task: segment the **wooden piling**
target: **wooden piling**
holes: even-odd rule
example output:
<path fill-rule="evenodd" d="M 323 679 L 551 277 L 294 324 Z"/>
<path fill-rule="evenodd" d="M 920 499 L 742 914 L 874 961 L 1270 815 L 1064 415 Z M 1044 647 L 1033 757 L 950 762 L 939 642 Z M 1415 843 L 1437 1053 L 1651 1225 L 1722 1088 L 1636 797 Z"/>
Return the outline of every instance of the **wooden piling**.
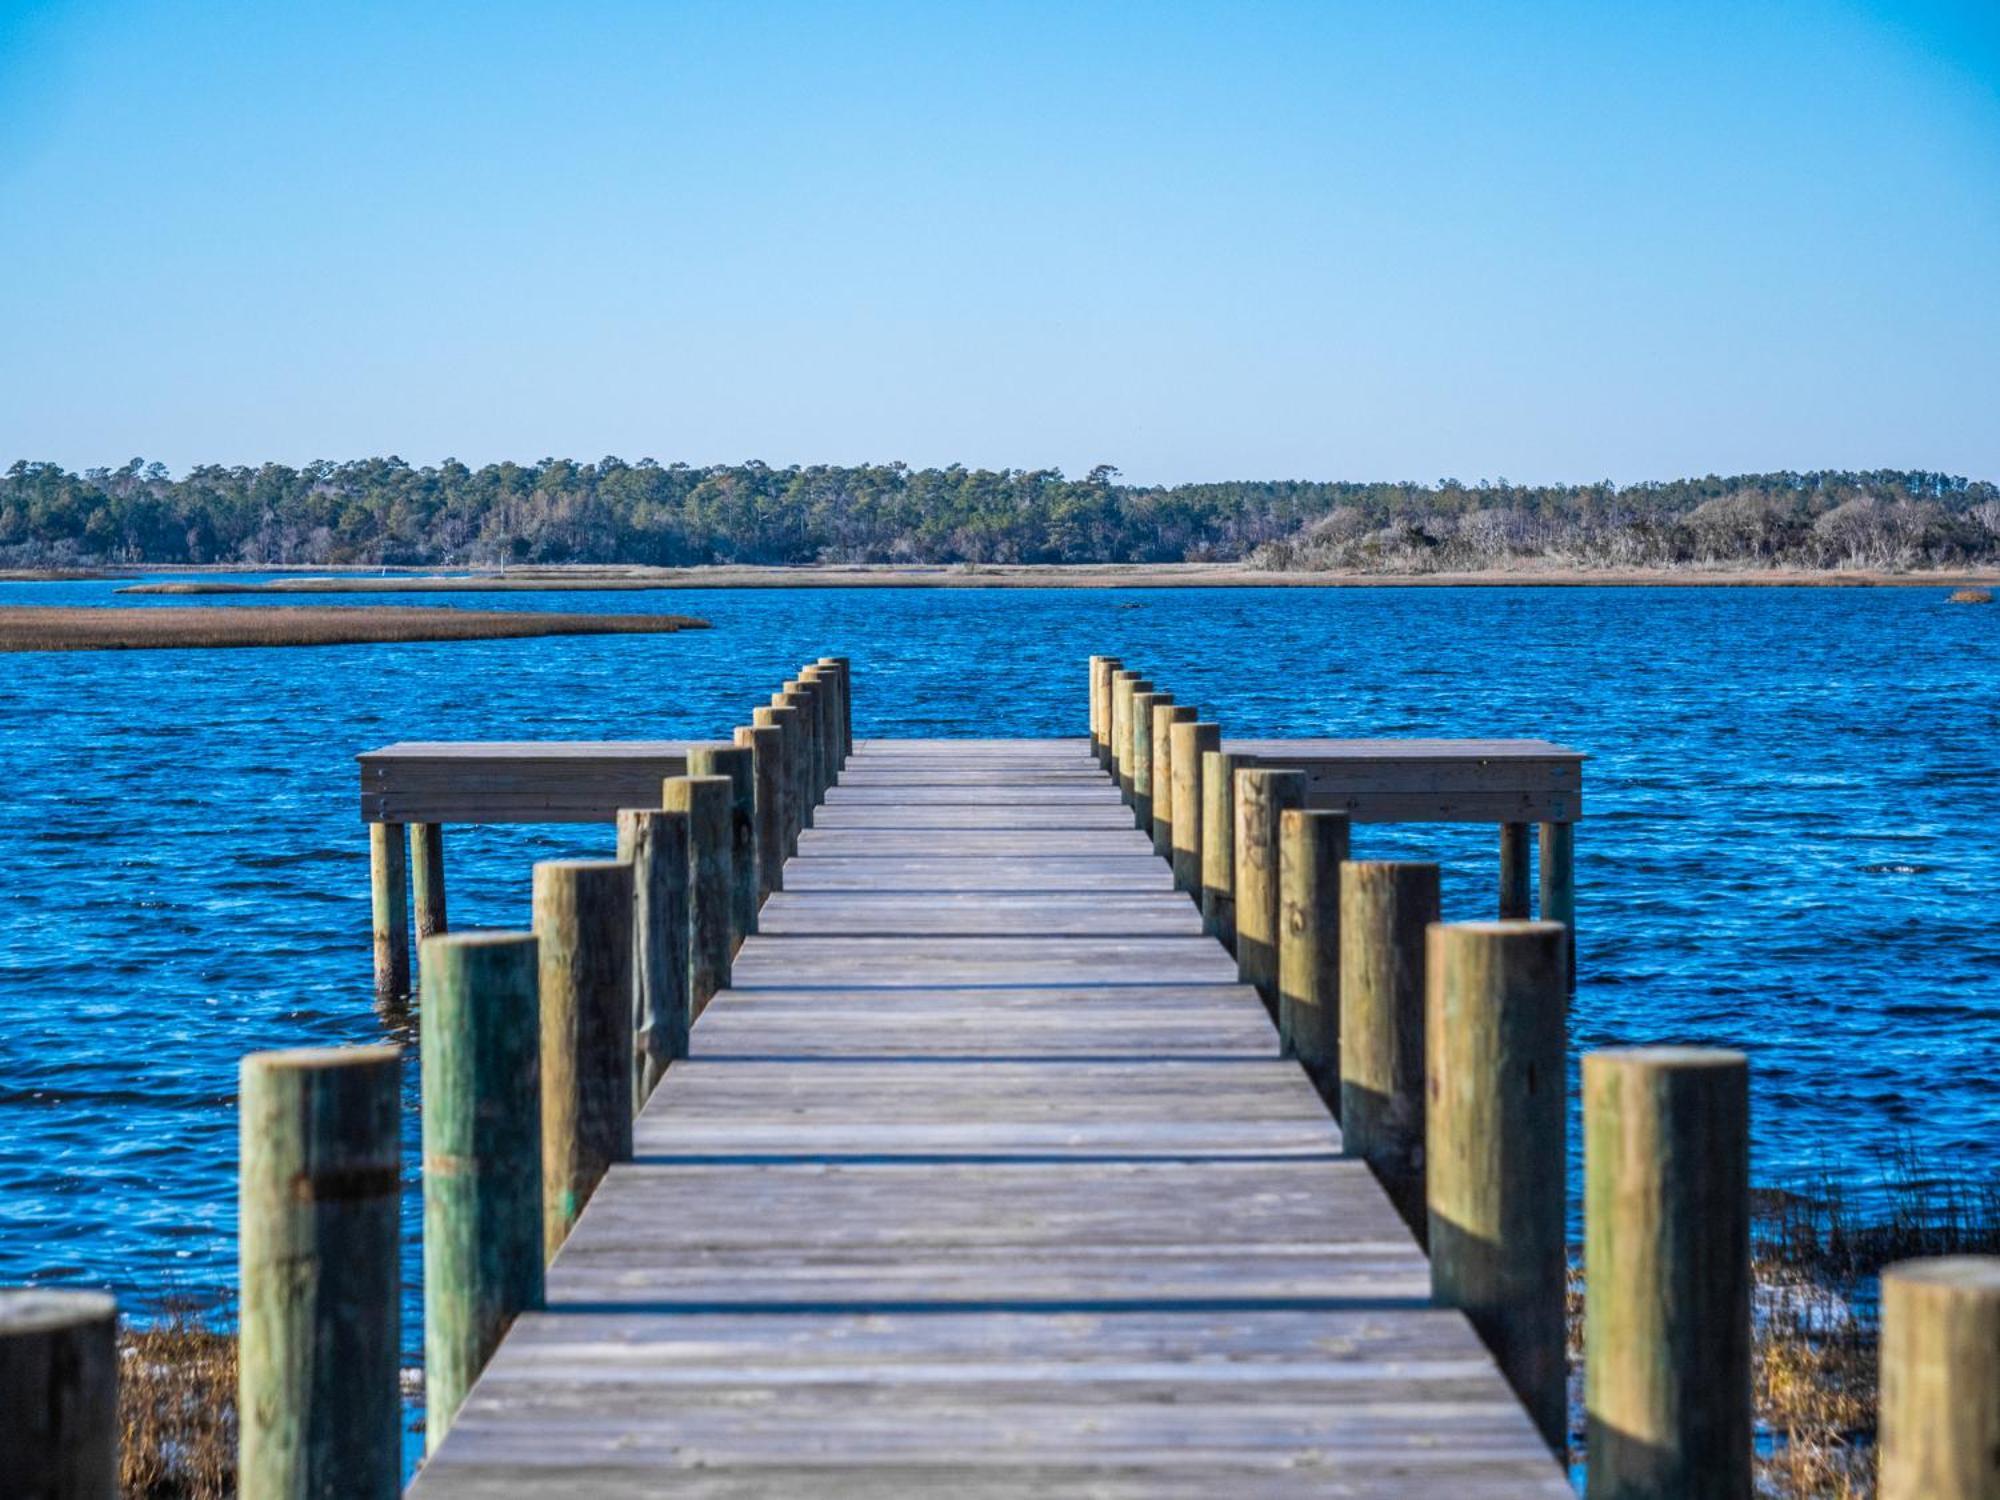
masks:
<path fill-rule="evenodd" d="M 115 1500 L 119 1493 L 119 1447 L 117 1319 L 115 1299 L 105 1293 L 40 1289 L 0 1289 L 0 1468 L 9 1494 L 41 1500 Z"/>
<path fill-rule="evenodd" d="M 1575 827 L 1574 823 L 1542 823 L 1539 828 L 1540 880 L 1540 919 L 1560 923 L 1567 929 L 1564 943 L 1566 988 L 1573 992 L 1576 981 L 1574 842 Z"/>
<path fill-rule="evenodd" d="M 1173 856 L 1174 788 L 1174 726 L 1194 722 L 1199 714 L 1194 706 L 1156 703 L 1153 716 L 1152 749 L 1153 753 L 1151 838 L 1155 854 L 1171 863 Z"/>
<path fill-rule="evenodd" d="M 731 825 L 734 782 L 728 776 L 684 776 L 666 779 L 662 790 L 665 807 L 687 814 L 689 859 L 689 994 L 691 1019 L 698 1018 L 713 995 L 729 984 L 733 951 L 731 943 L 732 882 Z"/>
<path fill-rule="evenodd" d="M 734 743 L 751 752 L 755 790 L 756 867 L 759 902 L 783 886 L 782 873 L 785 857 L 785 779 L 782 758 L 782 731 L 775 726 L 738 726 L 734 731 Z"/>
<path fill-rule="evenodd" d="M 1563 928 L 1558 923 L 1518 922 L 1435 924 L 1429 929 L 1426 966 L 1427 1208 L 1434 1302 L 1466 1311 L 1553 1452 L 1562 1452 L 1566 1433 L 1565 1308 L 1565 1121 Z"/>
<path fill-rule="evenodd" d="M 1145 680 L 1139 672 L 1122 668 L 1112 674 L 1110 712 L 1111 744 L 1110 748 L 1112 777 L 1123 798 L 1129 803 L 1131 795 L 1129 759 L 1131 735 L 1131 709 L 1134 690 Z"/>
<path fill-rule="evenodd" d="M 2000 1495 L 2000 1257 L 1961 1256 L 1902 1261 L 1885 1269 L 1881 1283 L 1879 1500 L 1991 1500 Z"/>
<path fill-rule="evenodd" d="M 1220 725 L 1215 723 L 1176 723 L 1171 730 L 1172 869 L 1175 888 L 1191 895 L 1198 906 L 1201 900 L 1203 843 L 1202 759 L 1206 753 L 1220 750 Z"/>
<path fill-rule="evenodd" d="M 1585 1149 L 1587 1494 L 1607 1500 L 1675 1500 L 1687 1496 L 1750 1500 L 1752 1452 L 1747 1061 L 1741 1053 L 1706 1048 L 1645 1048 L 1588 1052 L 1582 1062 Z"/>
<path fill-rule="evenodd" d="M 802 685 L 811 688 L 816 696 L 815 727 L 818 738 L 818 763 L 822 774 L 817 799 L 823 802 L 827 793 L 837 782 L 839 765 L 838 692 L 831 670 L 814 663 L 801 668 L 800 679 Z"/>
<path fill-rule="evenodd" d="M 1531 865 L 1529 824 L 1510 822 L 1499 825 L 1499 884 L 1498 915 L 1501 920 L 1526 920 L 1533 916 L 1531 901 Z"/>
<path fill-rule="evenodd" d="M 1368 1163 L 1421 1244 L 1428 1241 L 1425 1205 L 1425 1077 L 1426 933 L 1440 917 L 1440 870 L 1434 863 L 1351 861 L 1340 870 L 1340 1124 L 1345 1148 Z"/>
<path fill-rule="evenodd" d="M 658 809 L 623 809 L 617 816 L 617 856 L 633 866 L 632 1059 L 632 1110 L 637 1113 L 672 1062 L 688 1056 L 690 1005 L 690 929 L 688 819 L 686 812 Z"/>
<path fill-rule="evenodd" d="M 1111 742 L 1110 716 L 1112 675 L 1122 668 L 1122 662 L 1117 657 L 1098 655 L 1090 657 L 1090 734 L 1092 754 L 1099 765 L 1107 770 L 1111 768 L 1110 746 Z"/>
<path fill-rule="evenodd" d="M 447 932 L 446 890 L 442 826 L 430 823 L 408 824 L 410 867 L 416 937 L 418 941 Z"/>
<path fill-rule="evenodd" d="M 378 1007 L 392 1010 L 400 1007 L 410 992 L 410 968 L 408 886 L 404 827 L 398 823 L 369 823 L 375 999 Z"/>
<path fill-rule="evenodd" d="M 1150 835 L 1152 823 L 1153 777 L 1154 760 L 1152 732 L 1156 705 L 1172 705 L 1172 694 L 1154 691 L 1134 691 L 1131 705 L 1131 732 L 1132 736 L 1131 773 L 1133 795 L 1131 801 L 1135 826 Z"/>
<path fill-rule="evenodd" d="M 688 759 L 689 775 L 727 778 L 731 786 L 728 828 L 730 867 L 730 952 L 732 957 L 747 937 L 757 931 L 760 874 L 756 806 L 756 770 L 751 750 L 735 746 L 691 748 Z M 830 740 L 824 748 L 831 751 Z"/>
<path fill-rule="evenodd" d="M 1137 806 L 1137 775 L 1136 752 L 1139 747 L 1138 724 L 1142 715 L 1139 703 L 1140 698 L 1155 691 L 1155 684 L 1145 677 L 1136 677 L 1131 684 L 1127 699 L 1121 749 L 1125 769 L 1124 794 L 1128 805 Z"/>
<path fill-rule="evenodd" d="M 1349 852 L 1349 822 L 1345 813 L 1284 808 L 1278 815 L 1279 898 L 1277 994 L 1281 1055 L 1295 1057 L 1328 1104 L 1338 1110 L 1341 995 L 1340 873 Z"/>
<path fill-rule="evenodd" d="M 1235 803 L 1236 756 L 1218 749 L 1203 752 L 1201 759 L 1201 906 L 1204 932 L 1234 952 L 1236 941 L 1234 917 Z"/>
<path fill-rule="evenodd" d="M 349 1496 L 392 1500 L 401 1489 L 399 1193 L 401 1052 L 394 1045 L 264 1052 L 244 1056 L 240 1069 L 238 1492 L 244 1496 Z"/>
<path fill-rule="evenodd" d="M 480 932 L 434 937 L 421 950 L 423 1031 L 421 1039 L 426 1445 L 436 1452 L 467 1392 L 518 1312 L 541 1307 L 544 1299 L 541 1157 L 540 1036 L 537 939 L 530 933 Z"/>
<path fill-rule="evenodd" d="M 836 758 L 836 771 L 844 766 L 846 759 L 852 752 L 852 674 L 849 658 L 842 656 L 824 656 L 819 659 L 819 665 L 835 674 L 836 704 L 834 735 Z"/>
<path fill-rule="evenodd" d="M 787 706 L 766 706 L 753 709 L 753 726 L 777 728 L 781 736 L 778 772 L 781 784 L 784 854 L 787 858 L 797 853 L 799 836 L 804 826 L 802 801 L 803 783 L 800 772 L 801 738 L 797 710 Z"/>
<path fill-rule="evenodd" d="M 789 681 L 772 699 L 773 706 L 788 707 L 796 711 L 798 728 L 798 757 L 795 772 L 797 778 L 799 823 L 802 830 L 814 826 L 814 812 L 823 791 L 819 761 L 819 742 L 815 692 L 809 685 Z"/>
<path fill-rule="evenodd" d="M 1284 810 L 1303 807 L 1305 778 L 1301 772 L 1249 768 L 1236 771 L 1236 816 L 1233 867 L 1235 907 L 1234 916 L 1239 980 L 1256 988 L 1275 1022 L 1277 1015 L 1279 912 L 1279 817 Z"/>

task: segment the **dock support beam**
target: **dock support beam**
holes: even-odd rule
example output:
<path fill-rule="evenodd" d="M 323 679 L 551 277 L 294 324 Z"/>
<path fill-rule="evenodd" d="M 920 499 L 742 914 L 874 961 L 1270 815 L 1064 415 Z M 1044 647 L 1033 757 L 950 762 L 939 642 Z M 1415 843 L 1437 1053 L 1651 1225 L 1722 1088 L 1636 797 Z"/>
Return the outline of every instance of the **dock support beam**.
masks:
<path fill-rule="evenodd" d="M 1296 1057 L 1324 1100 L 1337 1111 L 1340 1085 L 1341 948 L 1339 877 L 1349 852 L 1349 823 L 1344 813 L 1289 808 L 1279 813 L 1278 1023 L 1282 1056 Z"/>
<path fill-rule="evenodd" d="M 104 1293 L 45 1289 L 0 1290 L 0 1468 L 12 1494 L 57 1500 L 112 1500 L 119 1494 L 119 1448 L 117 1319 L 115 1299 Z"/>
<path fill-rule="evenodd" d="M 1540 856 L 1540 919 L 1560 923 L 1565 927 L 1564 958 L 1566 990 L 1573 992 L 1576 984 L 1574 837 L 1574 823 L 1542 823 L 1539 828 Z"/>
<path fill-rule="evenodd" d="M 529 932 L 440 935 L 421 948 L 423 1029 L 421 1065 L 423 1103 L 426 1445 L 435 1454 L 466 1394 L 519 1311 L 539 1308 L 544 1301 L 538 943 Z"/>
<path fill-rule="evenodd" d="M 1341 869 L 1340 1078 L 1339 1116 L 1345 1148 L 1368 1163 L 1421 1245 L 1428 1242 L 1425 1206 L 1425 1075 L 1426 933 L 1440 915 L 1440 867 L 1429 862 L 1348 862 Z"/>
<path fill-rule="evenodd" d="M 1510 821 L 1499 826 L 1499 882 L 1498 915 L 1501 920 L 1525 920 L 1532 917 L 1531 860 L 1530 825 Z"/>
<path fill-rule="evenodd" d="M 1436 924 L 1429 929 L 1427 959 L 1427 1212 L 1434 1302 L 1463 1310 L 1492 1352 L 1551 1450 L 1562 1453 L 1566 1439 L 1565 1299 L 1565 996 L 1562 926 L 1547 922 Z"/>
<path fill-rule="evenodd" d="M 392 1010 L 401 1006 L 410 993 L 410 951 L 407 860 L 403 824 L 369 823 L 374 982 L 377 1007 Z"/>
<path fill-rule="evenodd" d="M 1752 1451 L 1747 1062 L 1742 1053 L 1700 1048 L 1607 1049 L 1584 1055 L 1582 1066 L 1585 1146 L 1587 1494 L 1607 1500 L 1670 1500 L 1681 1495 L 1750 1500 Z"/>
<path fill-rule="evenodd" d="M 399 1185 L 401 1053 L 393 1045 L 252 1053 L 241 1059 L 240 1109 L 238 1488 L 245 1496 L 334 1495 L 393 1500 L 401 1488 Z"/>
<path fill-rule="evenodd" d="M 447 932 L 446 889 L 442 825 L 430 823 L 413 823 L 408 825 L 415 932 L 418 941 Z"/>

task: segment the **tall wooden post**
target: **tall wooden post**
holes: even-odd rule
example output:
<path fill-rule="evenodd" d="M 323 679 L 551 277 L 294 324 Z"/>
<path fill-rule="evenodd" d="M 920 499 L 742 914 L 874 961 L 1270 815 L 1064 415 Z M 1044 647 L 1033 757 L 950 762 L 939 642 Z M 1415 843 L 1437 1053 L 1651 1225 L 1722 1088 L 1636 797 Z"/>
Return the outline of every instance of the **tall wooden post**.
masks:
<path fill-rule="evenodd" d="M 852 750 L 852 674 L 849 659 L 844 656 L 824 656 L 819 659 L 819 665 L 835 674 L 836 704 L 834 735 L 836 758 L 836 770 L 843 767 Z"/>
<path fill-rule="evenodd" d="M 784 775 L 782 761 L 782 731 L 775 726 L 738 726 L 733 737 L 736 745 L 751 752 L 755 789 L 756 866 L 759 900 L 782 888 L 782 874 L 785 857 L 785 836 Z"/>
<path fill-rule="evenodd" d="M 1428 933 L 1426 1039 L 1428 1228 L 1434 1302 L 1465 1310 L 1553 1451 L 1562 1452 L 1566 1433 L 1565 1306 L 1565 1121 L 1563 927 L 1546 921 L 1434 924 Z"/>
<path fill-rule="evenodd" d="M 1907 1260 L 1885 1269 L 1881 1284 L 1879 1500 L 1991 1500 L 2000 1493 L 2000 1256 Z"/>
<path fill-rule="evenodd" d="M 1173 729 L 1177 724 L 1194 722 L 1198 711 L 1192 706 L 1156 702 L 1153 715 L 1152 750 L 1153 754 L 1151 835 L 1154 853 L 1171 863 L 1173 851 L 1174 788 L 1173 771 Z"/>
<path fill-rule="evenodd" d="M 816 695 L 815 724 L 818 741 L 818 763 L 822 771 L 817 800 L 822 801 L 837 781 L 839 764 L 838 689 L 831 671 L 813 663 L 800 669 L 801 685 L 811 688 Z"/>
<path fill-rule="evenodd" d="M 1132 751 L 1131 772 L 1133 791 L 1131 802 L 1135 826 L 1150 835 L 1152 823 L 1153 780 L 1154 763 L 1152 735 L 1155 706 L 1163 703 L 1171 707 L 1172 694 L 1153 691 L 1135 692 L 1132 697 L 1131 712 Z"/>
<path fill-rule="evenodd" d="M 1340 1123 L 1346 1150 L 1368 1162 L 1421 1244 L 1428 1241 L 1425 1208 L 1425 1066 L 1426 932 L 1440 917 L 1440 871 L 1433 862 L 1349 862 L 1341 868 Z"/>
<path fill-rule="evenodd" d="M 727 778 L 731 786 L 728 828 L 730 867 L 730 952 L 732 957 L 746 938 L 756 932 L 760 882 L 756 803 L 756 771 L 751 750 L 734 746 L 691 748 L 688 759 L 689 774 L 696 777 L 713 776 Z"/>
<path fill-rule="evenodd" d="M 541 861 L 533 867 L 533 924 L 539 944 L 543 1252 L 554 1258 L 610 1164 L 632 1159 L 633 1075 L 630 1047 L 633 957 L 634 866 L 623 861 Z"/>
<path fill-rule="evenodd" d="M 408 824 L 410 864 L 416 935 L 419 941 L 448 931 L 443 837 L 441 825 L 429 823 Z"/>
<path fill-rule="evenodd" d="M 1189 894 L 1199 906 L 1201 900 L 1203 835 L 1202 759 L 1206 753 L 1220 750 L 1220 725 L 1213 723 L 1176 723 L 1171 730 L 1172 867 L 1175 887 Z"/>
<path fill-rule="evenodd" d="M 1575 825 L 1571 823 L 1542 823 L 1540 827 L 1540 916 L 1542 920 L 1564 924 L 1566 931 L 1564 946 L 1566 989 L 1574 991 L 1576 980 L 1574 842 Z"/>
<path fill-rule="evenodd" d="M 1098 655 L 1090 658 L 1090 733 L 1093 756 L 1101 767 L 1109 770 L 1111 763 L 1110 753 L 1111 735 L 1110 721 L 1112 676 L 1115 672 L 1122 669 L 1122 663 L 1117 657 Z"/>
<path fill-rule="evenodd" d="M 238 1492 L 247 1497 L 341 1495 L 392 1500 L 401 1490 L 399 1194 L 401 1053 L 393 1045 L 252 1053 L 240 1062 L 240 1107 Z"/>
<path fill-rule="evenodd" d="M 1349 819 L 1344 813 L 1286 808 L 1279 812 L 1278 845 L 1280 912 L 1278 927 L 1278 1021 L 1282 1055 L 1296 1058 L 1321 1095 L 1337 1111 L 1339 1099 L 1341 991 L 1340 872 L 1349 852 Z"/>
<path fill-rule="evenodd" d="M 1218 749 L 1204 752 L 1201 759 L 1201 850 L 1201 901 L 1203 930 L 1233 952 L 1236 945 L 1234 889 L 1236 795 L 1235 780 L 1237 757 Z"/>
<path fill-rule="evenodd" d="M 410 951 L 407 867 L 404 828 L 401 824 L 369 823 L 375 999 L 378 1006 L 390 1010 L 400 1007 L 410 992 Z"/>
<path fill-rule="evenodd" d="M 672 1062 L 688 1056 L 690 1016 L 690 929 L 688 817 L 685 812 L 660 809 L 622 809 L 617 816 L 617 857 L 633 866 L 632 1108 L 637 1113 Z"/>
<path fill-rule="evenodd" d="M 773 695 L 773 706 L 790 708 L 796 711 L 798 728 L 798 760 L 797 765 L 799 822 L 802 829 L 814 826 L 814 812 L 822 793 L 815 695 L 809 685 L 789 681 L 780 692 Z"/>
<path fill-rule="evenodd" d="M 690 942 L 689 992 L 692 1018 L 698 1018 L 713 995 L 729 985 L 733 952 L 731 942 L 732 881 L 731 840 L 733 781 L 728 776 L 686 776 L 666 779 L 662 790 L 665 808 L 688 815 Z"/>
<path fill-rule="evenodd" d="M 543 1305 L 540 1061 L 538 943 L 531 933 L 481 932 L 434 937 L 421 947 L 423 1025 L 421 1047 L 424 1220 L 425 1395 L 428 1451 L 435 1453 L 471 1386 L 517 1313 Z"/>
<path fill-rule="evenodd" d="M 1111 718 L 1111 761 L 1113 778 L 1123 799 L 1129 804 L 1131 797 L 1130 764 L 1132 695 L 1145 680 L 1139 672 L 1121 668 L 1112 675 Z M 1150 683 L 1145 683 L 1146 690 L 1150 690 Z"/>
<path fill-rule="evenodd" d="M 1526 920 L 1533 916 L 1531 904 L 1531 865 L 1529 824 L 1510 822 L 1499 825 L 1499 917 L 1503 920 Z"/>
<path fill-rule="evenodd" d="M 797 710 L 790 707 L 770 706 L 753 709 L 753 725 L 778 729 L 781 737 L 778 771 L 781 787 L 784 854 L 787 858 L 797 853 L 799 835 L 803 828 L 802 779 L 799 769 L 801 750 Z"/>
<path fill-rule="evenodd" d="M 1149 713 L 1142 714 L 1140 698 L 1155 691 L 1155 684 L 1147 678 L 1138 677 L 1133 680 L 1127 700 L 1121 748 L 1125 770 L 1125 799 L 1129 805 L 1137 806 L 1137 752 L 1141 745 L 1138 735 L 1138 725 L 1142 716 L 1149 718 Z"/>
<path fill-rule="evenodd" d="M 1583 1056 L 1586 1267 L 1585 1364 L 1589 1495 L 1607 1500 L 1750 1499 L 1752 1446 L 1747 1061 L 1741 1053 L 1696 1047 L 1604 1050 Z"/>
<path fill-rule="evenodd" d="M 118 1352 L 116 1345 L 116 1302 L 106 1293 L 47 1289 L 0 1289 L 0 1475 L 5 1475 L 9 1494 L 45 1500 L 116 1500 L 119 1490 Z"/>
<path fill-rule="evenodd" d="M 1236 954 L 1240 981 L 1255 987 L 1275 1021 L 1277 1014 L 1279 903 L 1278 821 L 1282 811 L 1303 806 L 1305 776 L 1296 771 L 1249 768 L 1236 771 L 1236 824 L 1234 860 Z"/>

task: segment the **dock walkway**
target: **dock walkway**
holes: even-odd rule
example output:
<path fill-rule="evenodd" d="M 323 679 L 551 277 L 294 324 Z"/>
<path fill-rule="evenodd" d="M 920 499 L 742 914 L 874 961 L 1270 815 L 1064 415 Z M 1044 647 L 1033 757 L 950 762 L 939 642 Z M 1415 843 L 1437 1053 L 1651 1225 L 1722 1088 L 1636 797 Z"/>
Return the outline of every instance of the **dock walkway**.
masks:
<path fill-rule="evenodd" d="M 1364 1165 L 1342 1158 L 1339 1131 L 1297 1065 L 1282 1060 L 1266 1014 L 1080 740 L 860 742 L 692 1038 L 638 1120 L 635 1161 L 613 1167 L 548 1272 L 547 1308 L 518 1319 L 413 1486 L 421 1500 L 509 1497 L 751 1496 L 1448 1497 L 1454 1500 L 1555 1500 L 1571 1491 L 1465 1318 L 1430 1307 L 1428 1264 Z"/>

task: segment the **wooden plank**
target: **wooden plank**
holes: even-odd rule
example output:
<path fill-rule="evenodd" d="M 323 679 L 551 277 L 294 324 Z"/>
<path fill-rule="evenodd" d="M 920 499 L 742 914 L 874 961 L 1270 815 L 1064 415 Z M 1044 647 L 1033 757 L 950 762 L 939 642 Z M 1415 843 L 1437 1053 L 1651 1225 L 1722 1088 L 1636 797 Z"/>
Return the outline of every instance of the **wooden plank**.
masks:
<path fill-rule="evenodd" d="M 635 1126 L 635 1161 L 612 1168 L 548 1272 L 548 1309 L 521 1316 L 411 1491 L 425 1500 L 508 1500 L 557 1492 L 607 1496 L 826 1496 L 1371 1497 L 1375 1500 L 1559 1500 L 1568 1484 L 1463 1317 L 1428 1307 L 1429 1266 L 1364 1165 L 1342 1157 L 1339 1131 L 1298 1067 L 1279 1058 L 1269 1021 L 1078 740 L 861 743 L 719 993 Z"/>
<path fill-rule="evenodd" d="M 707 742 L 412 742 L 395 744 L 359 756 L 363 821 L 447 824 L 614 822 L 620 807 L 657 807 L 665 778 L 685 774 L 689 751 Z"/>

